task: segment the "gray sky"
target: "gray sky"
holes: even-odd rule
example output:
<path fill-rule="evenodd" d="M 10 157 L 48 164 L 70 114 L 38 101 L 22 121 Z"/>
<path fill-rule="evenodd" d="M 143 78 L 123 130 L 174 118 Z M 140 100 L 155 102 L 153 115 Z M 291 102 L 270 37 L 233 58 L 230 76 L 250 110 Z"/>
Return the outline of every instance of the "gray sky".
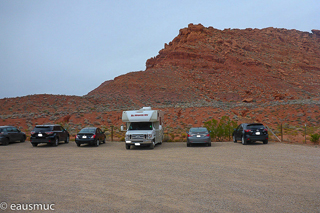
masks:
<path fill-rule="evenodd" d="M 218 0 L 199 1 L 183 0 L 163 0 L 159 1 L 145 0 L 126 1 L 120 0 L 0 0 L 0 98 L 22 96 L 36 94 L 46 94 L 84 95 L 97 87 L 106 80 L 110 80 L 129 72 L 144 70 L 146 60 L 157 55 L 161 49 L 178 35 L 179 29 L 187 27 L 189 23 L 202 24 L 206 27 L 211 26 L 218 29 L 233 28 L 243 29 L 248 28 L 261 28 L 271 27 L 293 29 L 310 32 L 314 29 L 320 29 L 320 0 L 257 0 L 253 1 L 245 0 Z"/>

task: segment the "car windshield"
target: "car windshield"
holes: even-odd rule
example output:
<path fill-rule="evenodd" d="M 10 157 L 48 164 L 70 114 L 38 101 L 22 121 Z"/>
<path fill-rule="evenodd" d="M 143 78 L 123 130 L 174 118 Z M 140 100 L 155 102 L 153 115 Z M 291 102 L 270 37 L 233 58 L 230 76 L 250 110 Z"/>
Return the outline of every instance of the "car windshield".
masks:
<path fill-rule="evenodd" d="M 196 133 L 200 132 L 198 133 L 203 132 L 207 132 L 209 131 L 205 128 L 191 128 L 189 132 L 198 132 Z"/>
<path fill-rule="evenodd" d="M 261 124 L 250 124 L 252 125 L 248 125 L 247 128 L 250 129 L 264 129 L 265 127 Z"/>
<path fill-rule="evenodd" d="M 95 133 L 95 129 L 91 128 L 86 128 L 82 129 L 79 133 L 90 133 L 94 134 Z"/>
<path fill-rule="evenodd" d="M 134 122 L 130 124 L 129 129 L 130 130 L 152 130 L 152 123 L 150 122 Z"/>
<path fill-rule="evenodd" d="M 43 131 L 51 131 L 52 130 L 52 126 L 37 126 L 32 130 L 36 132 Z"/>

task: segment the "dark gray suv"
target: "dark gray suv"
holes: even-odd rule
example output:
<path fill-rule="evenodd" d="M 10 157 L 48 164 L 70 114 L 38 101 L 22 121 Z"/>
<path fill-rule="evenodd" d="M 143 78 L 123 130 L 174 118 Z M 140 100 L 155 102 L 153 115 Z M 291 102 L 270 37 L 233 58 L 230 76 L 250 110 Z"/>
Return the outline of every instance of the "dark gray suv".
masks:
<path fill-rule="evenodd" d="M 20 130 L 13 126 L 0 126 L 0 141 L 3 145 L 7 145 L 11 142 L 15 142 L 17 141 L 24 142 L 26 139 L 26 135 L 25 133 L 20 131 Z"/>
<path fill-rule="evenodd" d="M 259 123 L 245 123 L 241 124 L 234 130 L 233 135 L 233 140 L 236 144 L 237 140 L 241 140 L 241 141 L 243 145 L 247 145 L 248 143 L 258 141 L 262 141 L 264 145 L 265 144 L 268 144 L 268 131 L 266 127 L 263 124 Z"/>
<path fill-rule="evenodd" d="M 30 141 L 33 146 L 37 146 L 40 143 L 44 143 L 51 144 L 54 146 L 58 146 L 59 142 L 60 141 L 64 141 L 65 143 L 69 143 L 69 135 L 68 131 L 64 129 L 61 125 L 56 124 L 54 125 L 37 125 L 31 132 L 31 134 Z"/>

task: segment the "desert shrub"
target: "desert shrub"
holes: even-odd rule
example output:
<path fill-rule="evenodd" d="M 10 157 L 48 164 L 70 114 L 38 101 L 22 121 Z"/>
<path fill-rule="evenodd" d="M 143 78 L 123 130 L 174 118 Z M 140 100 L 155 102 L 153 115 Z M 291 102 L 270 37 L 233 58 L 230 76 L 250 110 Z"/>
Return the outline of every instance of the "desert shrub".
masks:
<path fill-rule="evenodd" d="M 163 142 L 169 142 L 169 136 L 165 134 L 163 138 Z"/>
<path fill-rule="evenodd" d="M 170 133 L 171 140 L 173 141 L 175 137 L 174 133 Z"/>
<path fill-rule="evenodd" d="M 312 134 L 310 135 L 311 139 L 310 138 L 311 142 L 315 143 L 319 143 L 320 135 L 320 134 L 316 133 L 314 134 Z"/>
<path fill-rule="evenodd" d="M 210 135 L 213 140 L 215 139 L 219 141 L 220 141 L 224 138 L 228 138 L 232 133 L 233 129 L 237 127 L 238 126 L 237 122 L 236 122 L 232 120 L 227 116 L 223 116 L 220 120 L 219 123 L 217 120 L 213 119 L 204 123 L 204 126 L 210 131 Z"/>

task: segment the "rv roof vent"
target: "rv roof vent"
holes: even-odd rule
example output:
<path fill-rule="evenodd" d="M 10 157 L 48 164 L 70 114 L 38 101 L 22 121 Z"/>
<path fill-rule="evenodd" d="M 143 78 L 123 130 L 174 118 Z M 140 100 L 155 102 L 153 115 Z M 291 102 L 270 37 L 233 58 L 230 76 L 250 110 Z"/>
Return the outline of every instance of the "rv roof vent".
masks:
<path fill-rule="evenodd" d="M 144 107 L 141 109 L 146 110 L 151 110 L 151 107 Z"/>

